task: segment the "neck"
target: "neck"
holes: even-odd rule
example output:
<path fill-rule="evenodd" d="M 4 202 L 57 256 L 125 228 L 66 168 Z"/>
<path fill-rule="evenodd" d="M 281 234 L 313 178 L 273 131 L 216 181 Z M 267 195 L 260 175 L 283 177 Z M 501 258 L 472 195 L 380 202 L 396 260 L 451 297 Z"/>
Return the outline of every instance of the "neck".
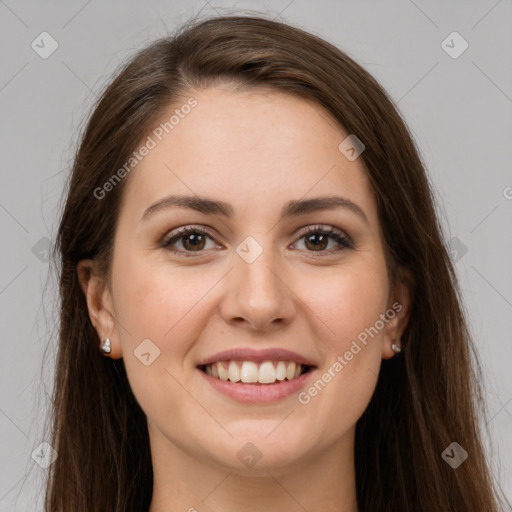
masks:
<path fill-rule="evenodd" d="M 221 465 L 209 458 L 200 459 L 172 443 L 155 428 L 149 425 L 154 479 L 153 496 L 149 512 L 212 512 L 221 510 L 225 512 L 259 512 L 263 509 L 267 512 L 357 512 L 354 455 L 354 428 L 335 444 L 319 453 L 309 454 L 285 466 L 273 467 L 262 466 L 263 459 L 252 468 L 243 469 Z"/>

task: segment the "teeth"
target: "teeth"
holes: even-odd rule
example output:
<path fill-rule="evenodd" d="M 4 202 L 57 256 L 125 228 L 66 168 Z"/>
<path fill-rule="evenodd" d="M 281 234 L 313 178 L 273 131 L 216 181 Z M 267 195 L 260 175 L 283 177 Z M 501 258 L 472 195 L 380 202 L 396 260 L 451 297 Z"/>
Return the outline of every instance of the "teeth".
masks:
<path fill-rule="evenodd" d="M 231 361 L 229 365 L 228 377 L 231 382 L 237 382 L 241 380 L 241 374 L 239 366 L 233 361 Z M 216 364 L 220 364 L 222 363 L 218 363 Z"/>
<path fill-rule="evenodd" d="M 241 381 L 245 383 L 251 383 L 258 382 L 258 367 L 254 362 L 244 361 L 242 365 L 241 372 Z"/>
<path fill-rule="evenodd" d="M 226 381 L 228 380 L 228 372 L 221 363 L 219 363 L 216 365 L 218 369 L 219 377 L 221 380 Z"/>
<path fill-rule="evenodd" d="M 286 373 L 286 377 L 288 380 L 292 380 L 294 378 L 295 374 L 296 366 L 294 362 L 292 362 L 288 364 Z"/>
<path fill-rule="evenodd" d="M 277 365 L 276 372 L 276 376 L 277 380 L 284 380 L 286 377 L 286 365 L 283 361 L 279 361 Z"/>
<path fill-rule="evenodd" d="M 224 381 L 251 383 L 271 384 L 277 381 L 290 380 L 299 377 L 303 370 L 303 366 L 294 362 L 276 361 L 278 362 L 265 361 L 260 364 L 250 361 L 224 361 L 211 364 L 205 366 L 205 372 L 209 375 Z"/>
<path fill-rule="evenodd" d="M 259 369 L 258 380 L 261 383 L 272 383 L 276 381 L 276 370 L 272 362 L 266 361 L 261 364 Z"/>

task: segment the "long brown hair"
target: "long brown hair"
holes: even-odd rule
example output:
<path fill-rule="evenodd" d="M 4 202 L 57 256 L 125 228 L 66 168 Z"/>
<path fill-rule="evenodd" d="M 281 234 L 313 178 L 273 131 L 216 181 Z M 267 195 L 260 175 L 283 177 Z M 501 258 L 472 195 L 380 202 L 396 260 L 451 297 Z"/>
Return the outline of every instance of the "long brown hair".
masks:
<path fill-rule="evenodd" d="M 52 407 L 52 444 L 60 455 L 50 468 L 45 504 L 47 512 L 140 512 L 148 509 L 151 500 L 153 477 L 146 419 L 131 390 L 122 359 L 103 358 L 98 349 L 100 340 L 89 319 L 85 298 L 78 280 L 77 262 L 92 257 L 108 281 L 112 248 L 120 201 L 129 176 L 124 177 L 102 200 L 95 194 L 123 165 L 167 109 L 194 90 L 226 81 L 245 87 L 263 86 L 314 100 L 328 110 L 348 133 L 357 135 L 366 148 L 361 157 L 376 197 L 391 279 L 401 279 L 400 269 L 408 269 L 415 278 L 414 299 L 408 325 L 401 340 L 403 353 L 383 362 L 375 392 L 356 428 L 355 461 L 359 512 L 448 512 L 496 512 L 503 503 L 485 455 L 478 421 L 486 412 L 481 385 L 482 374 L 469 330 L 456 275 L 436 213 L 434 196 L 416 145 L 392 100 L 369 73 L 340 50 L 315 35 L 263 16 L 224 16 L 187 22 L 174 34 L 151 43 L 126 63 L 102 92 L 83 133 L 74 160 L 53 258 L 58 261 L 60 280 L 60 333 Z M 455 470 L 440 455 L 454 441 L 468 453 L 468 458 Z"/>

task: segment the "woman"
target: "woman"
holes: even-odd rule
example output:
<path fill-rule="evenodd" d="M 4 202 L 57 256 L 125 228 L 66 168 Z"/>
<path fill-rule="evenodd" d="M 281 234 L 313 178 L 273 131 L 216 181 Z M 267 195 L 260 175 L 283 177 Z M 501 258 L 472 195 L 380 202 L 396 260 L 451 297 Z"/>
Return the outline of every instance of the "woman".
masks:
<path fill-rule="evenodd" d="M 56 244 L 60 260 L 61 324 L 54 399 L 53 445 L 59 454 L 51 469 L 46 499 L 46 511 L 311 511 L 497 511 L 500 503 L 477 429 L 481 396 L 478 361 L 468 330 L 457 281 L 437 220 L 430 186 L 410 133 L 386 93 L 367 72 L 334 46 L 299 29 L 260 17 L 232 16 L 190 23 L 175 36 L 158 40 L 129 61 L 103 93 L 87 125 L 75 160 Z"/>

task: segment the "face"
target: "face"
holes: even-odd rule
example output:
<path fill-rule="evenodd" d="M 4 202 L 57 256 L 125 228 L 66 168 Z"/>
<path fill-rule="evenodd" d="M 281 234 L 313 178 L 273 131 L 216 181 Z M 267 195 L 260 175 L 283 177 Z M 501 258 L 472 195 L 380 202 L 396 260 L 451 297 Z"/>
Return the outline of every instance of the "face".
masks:
<path fill-rule="evenodd" d="M 154 131 L 149 135 L 156 144 L 128 176 L 116 230 L 110 287 L 102 294 L 102 308 L 92 315 L 100 336 L 112 339 L 112 357 L 123 357 L 134 394 L 148 418 L 152 448 L 180 450 L 205 463 L 242 471 L 244 455 L 262 456 L 257 466 L 263 469 L 298 465 L 353 439 L 355 424 L 366 408 L 373 393 L 382 359 L 392 357 L 391 344 L 403 332 L 407 298 L 402 289 L 390 289 L 376 204 L 361 158 L 350 161 L 337 147 L 348 136 L 325 109 L 317 104 L 279 92 L 257 89 L 241 92 L 224 86 L 194 92 L 197 105 L 159 140 Z M 223 379 L 228 374 L 236 381 L 238 368 L 249 382 L 256 376 L 276 383 L 235 383 Z M 160 202 L 170 196 L 191 196 L 194 200 L 177 204 Z M 296 378 L 291 364 L 303 361 L 306 372 Z M 199 366 L 210 361 L 227 361 L 223 369 Z M 283 366 L 291 374 L 283 380 Z M 170 119 L 174 106 L 161 122 Z M 331 197 L 331 203 L 314 200 Z M 233 349 L 239 352 L 217 355 Z"/>

